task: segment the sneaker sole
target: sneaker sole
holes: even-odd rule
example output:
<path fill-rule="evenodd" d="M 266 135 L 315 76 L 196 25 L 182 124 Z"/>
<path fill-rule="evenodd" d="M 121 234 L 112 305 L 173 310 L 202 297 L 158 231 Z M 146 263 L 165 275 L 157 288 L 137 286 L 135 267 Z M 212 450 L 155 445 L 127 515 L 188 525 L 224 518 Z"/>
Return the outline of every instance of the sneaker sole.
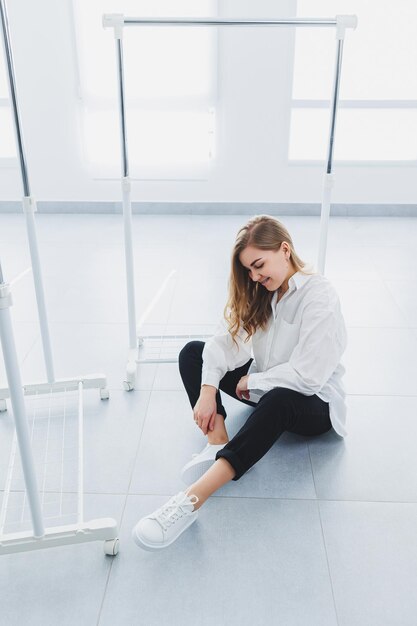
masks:
<path fill-rule="evenodd" d="M 182 533 L 186 530 L 195 522 L 198 517 L 198 511 L 196 511 L 194 516 L 193 516 L 185 527 L 174 537 L 168 542 L 161 544 L 152 544 L 148 543 L 141 538 L 136 532 L 135 527 L 132 531 L 132 538 L 135 544 L 139 547 L 145 550 L 150 551 L 155 551 L 166 548 L 176 541 L 180 537 Z"/>
<path fill-rule="evenodd" d="M 195 482 L 202 477 L 209 468 L 214 464 L 215 460 L 213 459 L 207 459 L 202 461 L 196 462 L 191 461 L 182 468 L 181 473 L 181 478 L 187 485 Z"/>

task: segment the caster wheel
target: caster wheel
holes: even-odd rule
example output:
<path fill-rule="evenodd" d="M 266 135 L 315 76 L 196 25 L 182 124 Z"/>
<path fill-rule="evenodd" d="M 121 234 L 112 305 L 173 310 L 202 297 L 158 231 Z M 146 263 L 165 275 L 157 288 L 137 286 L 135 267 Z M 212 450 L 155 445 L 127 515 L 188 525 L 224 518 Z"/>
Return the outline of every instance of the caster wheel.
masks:
<path fill-rule="evenodd" d="M 106 388 L 102 389 L 100 389 L 100 397 L 102 400 L 106 400 L 109 399 L 109 390 Z"/>
<path fill-rule="evenodd" d="M 0 412 L 4 412 L 7 411 L 7 404 L 6 400 L 2 399 L 0 401 Z"/>
<path fill-rule="evenodd" d="M 134 388 L 134 384 L 128 381 L 123 381 L 123 387 L 125 391 L 132 391 Z"/>
<path fill-rule="evenodd" d="M 106 555 L 113 556 L 117 555 L 119 550 L 119 539 L 117 538 L 113 540 L 104 541 L 104 551 Z"/>

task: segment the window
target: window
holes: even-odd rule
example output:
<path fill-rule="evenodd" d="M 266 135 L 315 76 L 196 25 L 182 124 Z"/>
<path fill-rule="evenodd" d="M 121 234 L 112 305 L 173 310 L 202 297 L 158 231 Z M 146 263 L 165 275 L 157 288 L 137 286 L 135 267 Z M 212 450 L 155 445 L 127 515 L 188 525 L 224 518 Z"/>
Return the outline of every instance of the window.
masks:
<path fill-rule="evenodd" d="M 124 27 L 123 36 L 127 137 L 131 178 L 200 178 L 207 169 L 214 154 L 214 115 L 216 100 L 216 65 L 217 35 L 215 27 L 135 27 Z M 191 0 L 160 0 L 157 4 L 149 0 L 139 4 L 131 0 L 88 0 L 73 0 L 79 65 L 82 139 L 85 160 L 94 178 L 108 178 L 119 177 L 121 168 L 118 91 L 115 44 L 112 29 L 102 29 L 102 14 L 122 12 L 127 16 L 178 17 L 183 16 L 208 17 L 216 14 L 216 2 L 212 0 L 200 0 L 198 5 Z"/>
<path fill-rule="evenodd" d="M 336 161 L 352 164 L 412 163 L 417 161 L 417 75 L 411 61 L 417 57 L 417 39 L 414 34 L 417 21 L 417 3 L 413 0 L 402 0 L 400 11 L 397 4 L 384 0 L 318 0 L 314 3 L 304 0 L 298 0 L 297 16 L 320 17 L 346 13 L 358 15 L 358 26 L 355 31 L 347 30 L 344 48 L 334 157 Z M 289 149 L 289 160 L 295 162 L 322 163 L 326 157 L 330 117 L 330 99 L 332 95 L 336 46 L 334 29 L 306 29 L 296 29 L 294 72 Z"/>

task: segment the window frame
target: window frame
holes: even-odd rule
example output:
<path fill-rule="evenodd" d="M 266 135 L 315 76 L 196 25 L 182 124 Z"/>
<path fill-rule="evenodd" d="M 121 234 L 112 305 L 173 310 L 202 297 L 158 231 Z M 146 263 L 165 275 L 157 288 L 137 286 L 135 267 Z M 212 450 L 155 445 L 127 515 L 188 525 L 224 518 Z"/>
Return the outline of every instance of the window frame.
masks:
<path fill-rule="evenodd" d="M 417 100 L 367 100 L 339 99 L 338 104 L 338 111 L 343 108 L 358 109 L 417 109 Z M 386 159 L 376 160 L 355 160 L 339 159 L 333 158 L 333 164 L 345 167 L 359 167 L 357 168 L 369 167 L 373 168 L 380 167 L 412 167 L 417 165 L 417 159 L 401 160 Z M 325 109 L 329 111 L 329 123 L 330 121 L 330 100 L 308 99 L 291 99 L 291 105 L 290 117 L 293 109 L 301 109 L 305 108 L 312 109 Z M 326 159 L 289 159 L 290 139 L 290 128 L 288 132 L 287 155 L 287 165 L 290 167 L 304 167 L 308 166 L 321 168 L 326 164 Z M 337 117 L 336 119 L 336 143 L 337 141 Z"/>

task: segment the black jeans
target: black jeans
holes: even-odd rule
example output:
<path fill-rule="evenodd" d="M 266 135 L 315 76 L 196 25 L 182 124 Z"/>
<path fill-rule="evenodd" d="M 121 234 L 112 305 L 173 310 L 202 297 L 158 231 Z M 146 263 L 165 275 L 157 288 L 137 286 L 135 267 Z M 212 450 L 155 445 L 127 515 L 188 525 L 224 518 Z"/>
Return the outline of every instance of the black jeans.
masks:
<path fill-rule="evenodd" d="M 315 395 L 307 396 L 288 388 L 276 387 L 262 396 L 258 403 L 242 400 L 246 404 L 255 408 L 241 429 L 216 456 L 216 459 L 224 457 L 237 472 L 233 480 L 237 480 L 251 467 L 264 456 L 285 430 L 304 436 L 315 436 L 325 433 L 332 427 L 329 415 L 329 405 Z M 179 355 L 179 369 L 192 409 L 200 396 L 204 341 L 192 341 L 184 346 Z M 245 365 L 227 373 L 220 382 L 219 388 L 233 398 L 238 399 L 235 392 L 237 384 L 242 376 L 246 375 L 252 360 L 251 358 Z M 226 412 L 222 404 L 220 391 L 217 391 L 216 397 L 217 405 L 217 412 L 226 418 Z"/>

